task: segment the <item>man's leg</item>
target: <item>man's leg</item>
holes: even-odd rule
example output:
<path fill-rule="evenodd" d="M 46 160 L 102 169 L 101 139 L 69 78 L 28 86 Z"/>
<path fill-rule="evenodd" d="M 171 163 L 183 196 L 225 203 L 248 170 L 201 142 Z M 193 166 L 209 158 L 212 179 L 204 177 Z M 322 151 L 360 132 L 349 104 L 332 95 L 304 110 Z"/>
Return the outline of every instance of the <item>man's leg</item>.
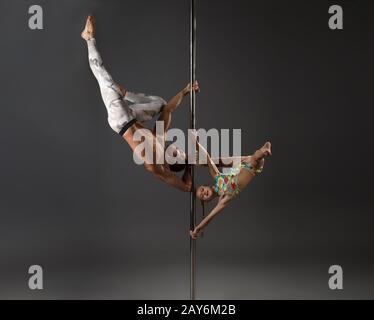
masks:
<path fill-rule="evenodd" d="M 130 102 L 129 107 L 136 118 L 140 123 L 143 123 L 152 120 L 156 116 L 161 113 L 163 109 L 167 103 L 163 98 L 156 96 L 152 95 L 148 95 L 141 93 L 136 93 L 127 91 L 125 97 L 126 101 Z"/>
<path fill-rule="evenodd" d="M 94 20 L 92 16 L 89 16 L 87 20 L 85 29 L 82 33 L 82 37 L 87 41 L 89 64 L 94 75 L 98 82 L 103 100 L 108 112 L 108 120 L 109 124 L 113 130 L 122 136 L 125 131 L 133 124 L 137 121 L 136 120 L 123 98 L 123 94 L 119 86 L 114 81 L 109 73 L 104 66 L 102 59 L 96 45 Z"/>

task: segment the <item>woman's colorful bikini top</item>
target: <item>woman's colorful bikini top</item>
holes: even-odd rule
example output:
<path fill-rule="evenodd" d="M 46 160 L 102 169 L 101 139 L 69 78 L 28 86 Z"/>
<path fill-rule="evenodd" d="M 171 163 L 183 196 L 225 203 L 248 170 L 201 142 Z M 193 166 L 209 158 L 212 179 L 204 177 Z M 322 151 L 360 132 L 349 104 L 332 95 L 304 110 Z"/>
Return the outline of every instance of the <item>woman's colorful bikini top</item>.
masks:
<path fill-rule="evenodd" d="M 237 196 L 241 191 L 237 181 L 237 177 L 241 169 L 244 169 L 251 173 L 258 174 L 262 172 L 263 168 L 258 169 L 254 169 L 252 165 L 246 162 L 242 162 L 239 167 L 231 168 L 229 174 L 224 174 L 222 173 L 216 176 L 214 184 L 212 188 L 219 196 L 226 195 Z"/>
<path fill-rule="evenodd" d="M 229 195 L 236 195 L 240 193 L 240 191 L 237 182 L 237 178 L 238 172 L 231 172 L 228 174 L 221 174 L 216 176 L 215 181 L 213 186 L 213 190 L 220 196 L 228 194 Z M 234 169 L 231 170 L 234 171 Z"/>

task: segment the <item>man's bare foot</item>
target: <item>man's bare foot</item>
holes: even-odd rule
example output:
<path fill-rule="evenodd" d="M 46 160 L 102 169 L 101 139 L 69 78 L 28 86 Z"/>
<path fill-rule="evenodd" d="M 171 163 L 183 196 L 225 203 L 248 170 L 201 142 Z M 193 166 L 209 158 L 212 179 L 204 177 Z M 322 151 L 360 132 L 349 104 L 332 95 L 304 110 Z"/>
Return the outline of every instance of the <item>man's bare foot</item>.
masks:
<path fill-rule="evenodd" d="M 81 34 L 81 37 L 87 41 L 95 37 L 95 20 L 93 16 L 91 15 L 89 15 L 86 22 L 85 28 Z"/>

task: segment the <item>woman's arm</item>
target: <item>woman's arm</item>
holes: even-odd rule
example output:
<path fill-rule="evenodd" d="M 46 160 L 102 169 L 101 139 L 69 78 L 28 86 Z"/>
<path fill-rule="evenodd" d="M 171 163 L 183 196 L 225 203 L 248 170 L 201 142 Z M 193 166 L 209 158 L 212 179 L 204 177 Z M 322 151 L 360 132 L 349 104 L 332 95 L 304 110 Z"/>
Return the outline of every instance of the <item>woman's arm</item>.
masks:
<path fill-rule="evenodd" d="M 194 140 L 195 141 L 199 151 L 198 154 L 198 159 L 196 160 L 200 160 L 200 154 L 201 154 L 207 158 L 207 162 L 210 174 L 214 179 L 218 174 L 219 176 L 220 172 L 214 162 L 205 148 L 197 141 L 195 136 L 193 135 L 191 135 Z"/>
<path fill-rule="evenodd" d="M 194 231 L 190 230 L 190 234 L 193 239 L 197 239 L 198 236 L 209 223 L 220 213 L 225 209 L 231 200 L 232 199 L 226 196 L 218 202 L 217 206 L 213 209 L 207 217 L 205 217 L 195 229 Z"/>

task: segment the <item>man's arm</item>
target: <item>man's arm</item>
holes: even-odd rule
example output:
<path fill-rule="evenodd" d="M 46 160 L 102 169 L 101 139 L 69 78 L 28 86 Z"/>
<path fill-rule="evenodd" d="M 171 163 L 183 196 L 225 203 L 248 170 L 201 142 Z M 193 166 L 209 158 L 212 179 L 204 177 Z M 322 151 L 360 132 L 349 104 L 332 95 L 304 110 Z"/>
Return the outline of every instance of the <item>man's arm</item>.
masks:
<path fill-rule="evenodd" d="M 186 96 L 193 90 L 198 92 L 200 90 L 199 87 L 198 82 L 196 82 L 192 87 L 191 84 L 189 84 L 179 92 L 172 98 L 170 100 L 167 104 L 167 107 L 171 110 L 169 111 L 174 111 L 182 102 L 185 96 Z"/>
<path fill-rule="evenodd" d="M 192 183 L 191 177 L 190 175 L 185 173 L 183 177 L 183 179 L 178 176 L 174 174 L 169 170 L 164 167 L 160 167 L 163 169 L 156 169 L 152 168 L 151 172 L 160 180 L 184 192 L 189 192 L 191 191 Z"/>

